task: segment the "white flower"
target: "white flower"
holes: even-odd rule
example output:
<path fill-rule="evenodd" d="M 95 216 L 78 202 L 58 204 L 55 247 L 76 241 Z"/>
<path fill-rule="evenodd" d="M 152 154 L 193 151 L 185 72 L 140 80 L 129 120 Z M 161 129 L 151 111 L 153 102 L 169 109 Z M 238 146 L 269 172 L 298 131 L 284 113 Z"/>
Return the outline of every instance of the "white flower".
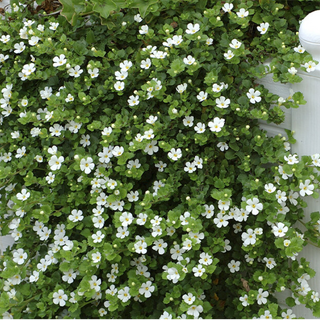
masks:
<path fill-rule="evenodd" d="M 245 295 L 240 297 L 239 300 L 241 301 L 242 305 L 246 307 L 247 306 L 249 305 L 248 299 L 248 295 L 246 293 Z"/>
<path fill-rule="evenodd" d="M 19 265 L 23 264 L 27 258 L 28 255 L 27 254 L 22 248 L 21 248 L 17 249 L 17 250 L 13 252 L 13 261 Z"/>
<path fill-rule="evenodd" d="M 62 280 L 70 284 L 73 283 L 76 278 L 77 274 L 73 269 L 71 269 L 66 272 L 65 271 L 63 277 L 62 275 Z"/>
<path fill-rule="evenodd" d="M 190 23 L 187 26 L 187 28 L 185 32 L 188 34 L 194 34 L 200 30 L 200 25 L 198 23 L 194 24 Z"/>
<path fill-rule="evenodd" d="M 68 297 L 64 292 L 64 290 L 60 289 L 59 288 L 58 292 L 54 292 L 53 295 L 53 303 L 55 304 L 59 304 L 61 306 L 65 306 L 67 299 L 68 301 Z"/>
<path fill-rule="evenodd" d="M 300 187 L 300 192 L 299 192 L 301 196 L 309 195 L 313 194 L 314 186 L 314 185 L 309 183 L 311 182 L 308 178 L 304 183 L 300 182 L 299 189 Z"/>
<path fill-rule="evenodd" d="M 152 284 L 152 282 L 151 281 L 147 281 L 147 282 L 142 284 L 139 290 L 139 292 L 140 294 L 145 296 L 147 298 L 151 297 L 151 293 L 154 292 L 155 288 Z"/>
<path fill-rule="evenodd" d="M 148 217 L 147 214 L 143 213 L 140 213 L 138 216 L 137 220 L 136 221 L 137 224 L 140 225 L 144 225 L 146 222 Z"/>
<path fill-rule="evenodd" d="M 280 204 L 286 201 L 287 200 L 286 193 L 284 191 L 278 190 L 276 196 L 278 203 Z"/>
<path fill-rule="evenodd" d="M 31 46 L 33 46 L 37 45 L 40 39 L 40 38 L 36 36 L 32 36 L 28 41 Z"/>
<path fill-rule="evenodd" d="M 55 175 L 51 172 L 50 171 L 46 177 L 46 180 L 48 183 L 49 184 L 53 183 L 55 178 Z"/>
<path fill-rule="evenodd" d="M 140 66 L 141 69 L 149 69 L 151 65 L 151 61 L 148 57 L 146 60 L 142 60 Z"/>
<path fill-rule="evenodd" d="M 233 39 L 229 45 L 231 48 L 236 49 L 240 48 L 242 44 L 241 42 L 236 39 Z"/>
<path fill-rule="evenodd" d="M 265 34 L 267 31 L 269 27 L 269 23 L 267 22 L 265 23 L 261 23 L 257 28 L 257 29 L 260 33 L 261 34 Z"/>
<path fill-rule="evenodd" d="M 220 96 L 222 97 L 216 99 L 216 104 L 218 105 L 215 105 L 219 108 L 228 108 L 230 104 L 230 99 L 226 99 L 224 96 Z"/>
<path fill-rule="evenodd" d="M 131 95 L 127 101 L 129 105 L 130 106 L 134 106 L 139 104 L 139 96 L 137 95 L 135 96 Z"/>
<path fill-rule="evenodd" d="M 257 215 L 263 208 L 263 204 L 259 202 L 259 199 L 255 197 L 252 199 L 250 199 L 246 201 L 247 204 L 246 209 L 250 214 L 250 211 L 253 215 Z"/>
<path fill-rule="evenodd" d="M 124 147 L 120 146 L 115 146 L 112 151 L 113 156 L 118 157 L 122 155 L 124 151 Z"/>
<path fill-rule="evenodd" d="M 161 315 L 159 319 L 172 319 L 172 315 L 166 311 L 163 311 L 165 312 Z"/>
<path fill-rule="evenodd" d="M 232 59 L 234 57 L 234 53 L 230 50 L 228 50 L 225 54 L 224 52 L 224 57 L 228 60 Z"/>
<path fill-rule="evenodd" d="M 51 86 L 49 89 L 49 87 L 45 87 L 44 90 L 41 90 L 40 93 L 42 99 L 46 99 L 50 98 L 50 97 L 52 94 L 52 90 Z"/>
<path fill-rule="evenodd" d="M 172 148 L 168 154 L 169 158 L 175 161 L 176 161 L 182 157 L 182 153 L 180 148 L 174 149 L 176 148 Z"/>
<path fill-rule="evenodd" d="M 201 163 L 203 163 L 203 159 L 198 156 L 195 156 L 193 163 L 195 164 L 198 169 L 202 169 L 203 168 L 203 164 Z"/>
<path fill-rule="evenodd" d="M 143 20 L 140 15 L 141 14 L 137 14 L 134 16 L 134 20 L 139 23 Z"/>
<path fill-rule="evenodd" d="M 2 35 L 0 39 L 0 41 L 4 43 L 8 43 L 10 40 L 10 35 Z"/>
<path fill-rule="evenodd" d="M 187 314 L 190 315 L 194 317 L 194 319 L 199 319 L 199 316 L 202 311 L 203 313 L 203 309 L 202 305 L 193 305 L 187 310 Z"/>
<path fill-rule="evenodd" d="M 25 50 L 25 46 L 24 42 L 19 42 L 21 43 L 17 43 L 14 45 L 15 51 L 14 49 L 14 53 L 18 54 L 24 51 Z"/>
<path fill-rule="evenodd" d="M 288 164 L 292 165 L 300 162 L 299 161 L 296 157 L 297 157 L 296 153 L 295 155 L 291 155 L 291 154 L 287 157 L 288 156 L 284 156 L 285 162 L 286 160 Z"/>
<path fill-rule="evenodd" d="M 60 54 L 60 55 L 58 58 L 57 56 L 53 58 L 53 63 L 54 61 L 53 65 L 54 67 L 58 67 L 63 65 L 68 61 L 65 59 L 65 55 L 64 54 Z"/>
<path fill-rule="evenodd" d="M 56 123 L 51 127 L 50 126 L 49 130 L 51 134 L 51 136 L 59 136 L 61 135 L 61 131 L 64 130 L 64 127 L 57 123 Z"/>
<path fill-rule="evenodd" d="M 312 163 L 313 165 L 319 167 L 320 165 L 320 154 L 313 154 L 315 155 L 311 155 Z"/>
<path fill-rule="evenodd" d="M 122 91 L 123 90 L 125 85 L 124 82 L 120 81 L 117 81 L 114 85 L 115 90 L 120 91 Z"/>
<path fill-rule="evenodd" d="M 75 77 L 75 78 L 80 77 L 81 73 L 83 73 L 83 71 L 79 65 L 77 65 L 73 68 L 69 68 L 68 71 L 67 71 L 70 76 Z"/>
<path fill-rule="evenodd" d="M 97 253 L 93 253 L 91 257 L 93 262 L 95 263 L 99 263 L 101 261 L 101 257 L 102 257 L 100 252 L 95 252 Z"/>
<path fill-rule="evenodd" d="M 299 46 L 294 48 L 294 51 L 298 53 L 304 53 L 305 51 L 305 50 L 300 44 Z"/>
<path fill-rule="evenodd" d="M 184 169 L 184 171 L 188 173 L 192 173 L 192 172 L 196 171 L 196 166 L 194 162 L 186 162 Z"/>
<path fill-rule="evenodd" d="M 99 76 L 99 69 L 97 68 L 93 68 L 95 69 L 88 69 L 88 73 L 90 74 L 91 78 L 95 78 Z"/>
<path fill-rule="evenodd" d="M 239 18 L 244 18 L 248 16 L 249 12 L 247 11 L 243 8 L 242 7 L 239 11 L 239 12 L 236 13 Z"/>
<path fill-rule="evenodd" d="M 199 264 L 205 265 L 209 265 L 212 264 L 213 261 L 211 256 L 207 253 L 203 252 L 200 255 Z"/>
<path fill-rule="evenodd" d="M 228 265 L 229 268 L 231 273 L 234 273 L 240 270 L 240 261 L 231 260 L 229 264 Z"/>
<path fill-rule="evenodd" d="M 256 234 L 255 234 L 253 229 L 250 228 L 246 231 L 248 232 L 243 232 L 241 236 L 244 243 L 243 244 L 244 246 L 253 245 L 256 243 Z"/>
<path fill-rule="evenodd" d="M 17 199 L 23 201 L 27 200 L 30 196 L 30 192 L 27 191 L 27 189 L 22 189 L 21 192 L 16 195 Z"/>
<path fill-rule="evenodd" d="M 189 294 L 184 294 L 182 297 L 182 298 L 184 301 L 186 303 L 190 305 L 194 302 L 196 298 L 195 297 L 192 293 L 187 293 Z"/>
<path fill-rule="evenodd" d="M 184 117 L 183 122 L 184 126 L 192 127 L 193 125 L 194 117 L 192 116 L 185 116 L 185 119 Z"/>
<path fill-rule="evenodd" d="M 71 212 L 71 213 L 68 217 L 70 221 L 75 222 L 83 220 L 83 214 L 82 210 L 78 210 L 74 209 Z"/>
<path fill-rule="evenodd" d="M 256 300 L 257 298 L 257 302 L 260 306 L 262 304 L 266 304 L 267 302 L 266 296 L 267 298 L 269 295 L 268 291 L 263 291 L 263 290 L 261 287 L 258 291 L 258 294 Z"/>
<path fill-rule="evenodd" d="M 49 22 L 50 25 L 49 29 L 54 31 L 55 30 L 56 30 L 59 25 L 59 23 L 57 22 Z"/>
<path fill-rule="evenodd" d="M 93 169 L 95 165 L 93 162 L 93 159 L 90 157 L 85 158 L 87 159 L 83 158 L 81 159 L 80 163 L 80 167 L 81 171 L 83 171 L 86 173 L 84 174 L 89 174 Z"/>
<path fill-rule="evenodd" d="M 119 66 L 120 66 L 121 70 L 129 70 L 132 66 L 132 62 L 127 60 L 126 60 L 122 62 L 121 62 Z"/>
<path fill-rule="evenodd" d="M 219 142 L 217 145 L 217 146 L 221 151 L 225 151 L 229 149 L 229 147 L 227 143 L 225 142 Z"/>
<path fill-rule="evenodd" d="M 93 240 L 93 243 L 100 243 L 103 239 L 105 236 L 100 230 L 98 231 L 94 234 L 91 236 Z"/>
<path fill-rule="evenodd" d="M 94 276 L 91 276 L 91 280 L 89 281 L 90 287 L 90 288 L 95 290 L 96 292 L 100 291 L 101 279 L 98 279 L 96 275 L 92 275 Z"/>
<path fill-rule="evenodd" d="M 216 116 L 213 120 L 208 123 L 208 127 L 209 126 L 211 131 L 214 132 L 220 132 L 222 129 L 225 123 L 225 119 L 217 117 Z"/>
<path fill-rule="evenodd" d="M 293 75 L 295 75 L 298 71 L 296 68 L 292 67 L 288 69 L 288 72 Z"/>
<path fill-rule="evenodd" d="M 167 247 L 167 243 L 162 239 L 161 239 L 154 241 L 154 246 L 151 248 L 156 251 L 161 255 L 165 253 L 165 250 L 163 250 Z"/>
<path fill-rule="evenodd" d="M 179 273 L 177 269 L 173 267 L 172 267 L 167 270 L 168 275 L 167 273 L 167 279 L 172 281 L 173 283 L 177 283 L 180 277 Z"/>
<path fill-rule="evenodd" d="M 124 287 L 124 288 L 119 290 L 118 293 L 117 297 L 123 302 L 127 302 L 131 297 L 130 292 L 129 294 L 129 290 L 130 288 L 128 287 Z"/>
<path fill-rule="evenodd" d="M 310 61 L 306 63 L 302 66 L 305 67 L 307 72 L 311 72 L 315 70 L 316 66 L 316 63 L 312 61 Z"/>
<path fill-rule="evenodd" d="M 296 316 L 291 309 L 287 310 L 286 312 L 282 312 L 281 315 L 283 319 L 291 319 L 296 318 Z"/>
<path fill-rule="evenodd" d="M 154 153 L 158 152 L 159 148 L 156 144 L 157 144 L 157 141 L 156 140 L 152 140 L 151 142 L 147 144 L 144 150 L 147 154 L 152 155 Z"/>
<path fill-rule="evenodd" d="M 133 215 L 129 212 L 123 212 L 119 218 L 120 222 L 121 222 L 123 227 L 126 227 L 130 225 L 133 221 Z"/>
<path fill-rule="evenodd" d="M 216 84 L 213 84 L 212 88 L 213 92 L 217 92 L 217 93 L 221 91 L 223 88 L 224 87 L 223 84 L 217 85 L 219 84 L 214 83 Z"/>
<path fill-rule="evenodd" d="M 188 65 L 192 65 L 195 61 L 195 57 L 194 59 L 191 55 L 189 55 L 183 59 L 183 62 Z"/>
<path fill-rule="evenodd" d="M 267 184 L 266 183 L 264 187 L 266 192 L 269 193 L 273 193 L 276 189 L 276 187 L 271 183 Z"/>
<path fill-rule="evenodd" d="M 148 32 L 148 26 L 147 25 L 143 25 L 143 27 L 142 25 L 139 31 L 140 34 L 147 34 Z"/>
<path fill-rule="evenodd" d="M 225 227 L 229 224 L 229 221 L 228 221 L 230 217 L 228 215 L 224 215 L 220 212 L 218 213 L 216 218 L 214 218 L 214 222 L 217 226 L 218 228 Z"/>
<path fill-rule="evenodd" d="M 261 95 L 260 91 L 256 90 L 256 91 L 252 88 L 250 89 L 249 90 L 247 94 L 248 99 L 249 98 L 251 103 L 255 104 L 256 102 L 260 102 L 261 100 L 260 93 Z"/>
<path fill-rule="evenodd" d="M 202 91 L 201 90 L 197 96 L 197 99 L 201 102 L 206 100 L 208 95 L 206 92 Z"/>
<path fill-rule="evenodd" d="M 122 70 L 120 71 L 121 72 L 117 71 L 115 73 L 116 80 L 125 80 L 127 78 L 128 74 L 127 70 Z"/>
<path fill-rule="evenodd" d="M 272 269 L 276 266 L 276 262 L 275 262 L 274 258 L 270 258 L 264 257 L 263 260 L 264 261 L 266 262 L 266 265 L 268 269 Z"/>
<path fill-rule="evenodd" d="M 176 87 L 176 91 L 181 94 L 185 91 L 187 87 L 187 83 L 183 83 L 185 84 L 181 84 Z"/>
<path fill-rule="evenodd" d="M 288 231 L 288 227 L 286 226 L 281 222 L 278 223 L 272 227 L 272 231 L 276 237 L 284 237 L 287 231 Z"/>
<path fill-rule="evenodd" d="M 205 131 L 205 124 L 200 122 L 198 122 L 196 126 L 195 125 L 194 129 L 198 134 L 204 133 Z"/>
<path fill-rule="evenodd" d="M 222 6 L 222 10 L 225 12 L 229 12 L 230 13 L 233 8 L 233 4 L 231 3 L 225 3 L 223 7 Z"/>

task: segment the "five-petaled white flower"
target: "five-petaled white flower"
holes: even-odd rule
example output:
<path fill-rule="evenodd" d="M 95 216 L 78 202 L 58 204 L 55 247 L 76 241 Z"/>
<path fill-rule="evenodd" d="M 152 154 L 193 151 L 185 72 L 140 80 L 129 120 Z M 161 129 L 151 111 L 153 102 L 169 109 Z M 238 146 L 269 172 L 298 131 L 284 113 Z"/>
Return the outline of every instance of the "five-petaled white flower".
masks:
<path fill-rule="evenodd" d="M 214 132 L 220 132 L 224 126 L 225 122 L 225 119 L 217 117 L 216 116 L 213 120 L 208 123 L 208 127 L 209 126 L 211 131 Z"/>
<path fill-rule="evenodd" d="M 244 18 L 248 16 L 249 14 L 250 13 L 243 8 L 242 8 L 236 13 L 239 18 Z"/>
<path fill-rule="evenodd" d="M 147 281 L 147 282 L 142 284 L 139 290 L 139 292 L 140 294 L 145 296 L 147 298 L 151 297 L 151 293 L 154 292 L 155 288 L 152 284 L 152 282 L 151 281 Z"/>
<path fill-rule="evenodd" d="M 251 103 L 255 104 L 256 102 L 260 102 L 261 100 L 260 93 L 261 95 L 260 91 L 256 90 L 256 91 L 252 88 L 250 89 L 249 90 L 247 94 L 248 99 L 249 98 Z"/>
<path fill-rule="evenodd" d="M 288 227 L 286 226 L 281 222 L 278 223 L 272 227 L 272 231 L 276 237 L 283 237 L 285 236 L 287 231 L 288 231 Z"/>
<path fill-rule="evenodd" d="M 64 54 L 60 54 L 59 58 L 58 56 L 57 56 L 53 58 L 53 63 L 54 61 L 53 65 L 54 67 L 58 67 L 64 65 L 67 61 Z"/>
<path fill-rule="evenodd" d="M 267 31 L 269 27 L 269 23 L 267 22 L 265 23 L 261 23 L 257 28 L 257 29 L 260 33 L 261 34 L 265 34 Z"/>
<path fill-rule="evenodd" d="M 17 250 L 13 252 L 13 261 L 19 265 L 23 264 L 27 258 L 27 253 L 21 248 L 17 249 Z"/>
<path fill-rule="evenodd" d="M 250 212 L 254 215 L 256 215 L 263 209 L 263 205 L 264 204 L 260 203 L 258 198 L 254 197 L 253 199 L 250 199 L 246 201 L 247 205 L 246 207 L 246 211 Z"/>
<path fill-rule="evenodd" d="M 85 158 L 87 159 L 83 158 L 81 159 L 80 163 L 80 167 L 81 171 L 83 171 L 86 173 L 84 174 L 89 174 L 93 169 L 95 165 L 93 162 L 93 159 L 90 157 Z"/>
<path fill-rule="evenodd" d="M 233 4 L 231 3 L 225 3 L 223 7 L 222 6 L 222 10 L 225 12 L 229 12 L 230 13 L 233 8 Z"/>
<path fill-rule="evenodd" d="M 16 195 L 17 199 L 23 201 L 27 200 L 30 196 L 30 192 L 28 191 L 26 190 L 28 189 L 22 189 L 21 192 Z"/>
<path fill-rule="evenodd" d="M 190 55 L 189 55 L 183 59 L 183 62 L 188 65 L 191 65 L 196 61 L 195 58 Z"/>
<path fill-rule="evenodd" d="M 228 265 L 229 268 L 231 273 L 234 273 L 240 270 L 240 261 L 231 260 L 229 264 Z"/>
<path fill-rule="evenodd" d="M 61 306 L 65 306 L 67 299 L 68 301 L 68 297 L 64 292 L 64 290 L 60 289 L 58 291 L 53 293 L 53 303 L 55 304 L 59 304 Z"/>
<path fill-rule="evenodd" d="M 131 297 L 130 292 L 129 294 L 129 290 L 130 288 L 128 287 L 124 287 L 124 288 L 119 290 L 118 293 L 117 297 L 123 302 L 127 302 Z"/>
<path fill-rule="evenodd" d="M 190 23 L 187 26 L 187 28 L 185 32 L 188 34 L 194 34 L 200 30 L 200 25 L 198 23 L 194 24 Z"/>
<path fill-rule="evenodd" d="M 228 60 L 232 59 L 234 57 L 234 53 L 230 50 L 228 50 L 225 54 L 224 52 L 224 57 Z"/>
<path fill-rule="evenodd" d="M 305 67 L 307 72 L 311 72 L 315 70 L 316 66 L 316 63 L 312 61 L 310 61 L 306 63 L 302 66 Z"/>
<path fill-rule="evenodd" d="M 300 182 L 299 189 L 300 187 L 300 192 L 299 192 L 301 196 L 309 195 L 313 194 L 314 186 L 313 184 L 309 184 L 311 183 L 310 179 L 306 179 L 304 183 L 302 182 Z"/>
<path fill-rule="evenodd" d="M 267 291 L 263 291 L 263 288 L 261 288 L 258 290 L 258 294 L 256 300 L 257 298 L 257 302 L 260 306 L 262 304 L 266 304 L 267 302 L 266 296 L 267 297 L 269 296 L 269 292 Z"/>
<path fill-rule="evenodd" d="M 175 161 L 176 161 L 180 158 L 182 157 L 182 153 L 180 148 L 174 149 L 176 148 L 172 148 L 168 154 L 169 158 Z"/>

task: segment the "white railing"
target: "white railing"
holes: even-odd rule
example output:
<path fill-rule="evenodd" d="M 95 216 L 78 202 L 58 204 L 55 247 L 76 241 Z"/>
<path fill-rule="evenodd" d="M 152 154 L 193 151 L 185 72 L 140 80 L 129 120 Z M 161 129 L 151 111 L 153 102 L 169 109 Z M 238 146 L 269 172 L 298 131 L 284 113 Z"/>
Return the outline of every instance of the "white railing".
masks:
<path fill-rule="evenodd" d="M 295 92 L 298 91 L 302 92 L 307 103 L 296 109 L 285 110 L 286 114 L 286 121 L 279 126 L 269 125 L 264 123 L 260 124 L 263 129 L 267 130 L 270 135 L 274 135 L 279 133 L 284 134 L 284 128 L 294 131 L 294 137 L 297 141 L 292 147 L 292 153 L 296 153 L 300 156 L 320 153 L 320 103 L 319 99 L 320 85 L 320 63 L 319 63 L 314 71 L 309 73 L 300 71 L 298 73 L 303 79 L 302 83 L 290 84 L 273 83 L 271 75 L 258 81 L 272 92 L 285 98 L 289 96 L 290 89 Z M 304 18 L 300 26 L 299 33 L 299 37 L 301 44 L 312 56 L 314 60 L 320 62 L 320 10 L 311 13 Z M 305 257 L 310 263 L 310 267 L 316 271 L 316 276 L 308 281 L 311 288 L 320 293 L 320 249 L 311 245 L 307 245 L 299 255 L 300 258 Z M 309 221 L 310 212 L 320 211 L 320 199 L 306 198 L 308 206 L 305 210 L 305 222 Z M 310 319 L 315 318 L 310 310 L 301 305 L 293 308 L 295 313 L 298 317 L 302 317 Z M 285 293 L 279 296 L 284 307 Z"/>

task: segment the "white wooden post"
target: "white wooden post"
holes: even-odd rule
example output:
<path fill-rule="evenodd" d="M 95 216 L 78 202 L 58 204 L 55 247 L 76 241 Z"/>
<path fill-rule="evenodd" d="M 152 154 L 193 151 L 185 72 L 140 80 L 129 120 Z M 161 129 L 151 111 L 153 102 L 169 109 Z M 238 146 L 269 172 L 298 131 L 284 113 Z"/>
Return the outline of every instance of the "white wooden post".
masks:
<path fill-rule="evenodd" d="M 295 132 L 294 136 L 297 141 L 292 147 L 292 151 L 300 156 L 305 155 L 312 155 L 320 152 L 320 138 L 319 134 L 320 108 L 319 100 L 320 82 L 320 64 L 318 64 L 315 70 L 309 73 L 305 72 L 298 72 L 303 79 L 302 83 L 292 85 L 293 90 L 302 92 L 307 103 L 297 109 L 292 110 L 292 128 Z M 299 37 L 301 44 L 312 57 L 320 63 L 320 9 L 307 15 L 303 20 L 300 26 L 299 33 Z M 312 290 L 320 292 L 320 249 L 311 245 L 307 245 L 301 253 L 301 256 L 305 257 L 310 263 L 310 267 L 316 271 L 316 276 L 308 281 Z M 310 213 L 316 211 L 320 211 L 320 199 L 314 199 L 309 196 L 306 200 L 308 206 L 305 211 L 305 222 L 309 221 Z M 314 318 L 310 310 L 298 305 L 295 309 L 297 315 L 307 318 Z"/>
<path fill-rule="evenodd" d="M 300 156 L 320 153 L 320 133 L 319 127 L 320 117 L 320 106 L 318 93 L 320 92 L 320 63 L 313 72 L 309 72 L 298 71 L 299 76 L 303 78 L 302 82 L 294 84 L 288 84 L 274 83 L 270 76 L 257 81 L 262 84 L 272 92 L 285 98 L 289 96 L 289 90 L 298 91 L 302 92 L 307 103 L 296 109 L 286 110 L 286 121 L 276 128 L 261 122 L 261 127 L 267 130 L 270 136 L 282 132 L 284 128 L 295 131 L 294 136 L 297 142 L 292 147 L 292 154 L 296 153 Z M 301 23 L 299 31 L 299 37 L 301 44 L 312 56 L 314 60 L 320 62 L 320 13 L 320 9 L 307 15 Z M 298 258 L 305 257 L 310 263 L 310 267 L 316 271 L 316 276 L 308 281 L 311 289 L 320 293 L 320 249 L 311 245 L 307 245 L 299 255 Z M 305 215 L 304 222 L 310 221 L 310 213 L 316 211 L 320 211 L 320 199 L 314 199 L 308 196 L 305 200 L 309 204 L 305 211 Z M 309 319 L 315 319 L 310 310 L 301 305 L 292 308 L 297 317 L 303 317 Z M 286 290 L 283 295 L 278 295 L 282 307 L 285 307 L 285 297 L 291 294 Z"/>

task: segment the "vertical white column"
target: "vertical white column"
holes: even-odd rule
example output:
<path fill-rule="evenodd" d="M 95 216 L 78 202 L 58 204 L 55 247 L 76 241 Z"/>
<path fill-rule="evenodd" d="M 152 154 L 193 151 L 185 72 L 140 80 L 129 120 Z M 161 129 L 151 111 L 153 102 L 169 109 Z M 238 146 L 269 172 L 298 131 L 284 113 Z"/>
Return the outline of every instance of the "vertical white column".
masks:
<path fill-rule="evenodd" d="M 302 92 L 308 104 L 300 106 L 298 109 L 292 109 L 292 128 L 295 132 L 294 137 L 297 141 L 292 147 L 292 152 L 300 156 L 307 155 L 312 155 L 316 153 L 320 153 L 320 72 L 320 64 L 318 64 L 315 71 L 309 72 L 299 72 L 299 75 L 303 78 L 302 82 L 292 85 L 293 90 Z M 299 33 L 299 37 L 301 44 L 312 56 L 314 60 L 320 61 L 320 9 L 311 13 L 304 18 L 300 26 Z M 310 267 L 316 271 L 316 276 L 308 281 L 311 289 L 320 292 L 320 249 L 311 245 L 307 245 L 299 255 L 299 258 L 304 257 L 310 262 Z M 306 200 L 308 206 L 305 211 L 305 222 L 309 221 L 310 212 L 320 211 L 320 199 L 313 199 L 310 195 Z M 302 306 L 298 306 L 294 308 L 296 316 L 308 318 L 315 318 L 310 310 Z"/>

